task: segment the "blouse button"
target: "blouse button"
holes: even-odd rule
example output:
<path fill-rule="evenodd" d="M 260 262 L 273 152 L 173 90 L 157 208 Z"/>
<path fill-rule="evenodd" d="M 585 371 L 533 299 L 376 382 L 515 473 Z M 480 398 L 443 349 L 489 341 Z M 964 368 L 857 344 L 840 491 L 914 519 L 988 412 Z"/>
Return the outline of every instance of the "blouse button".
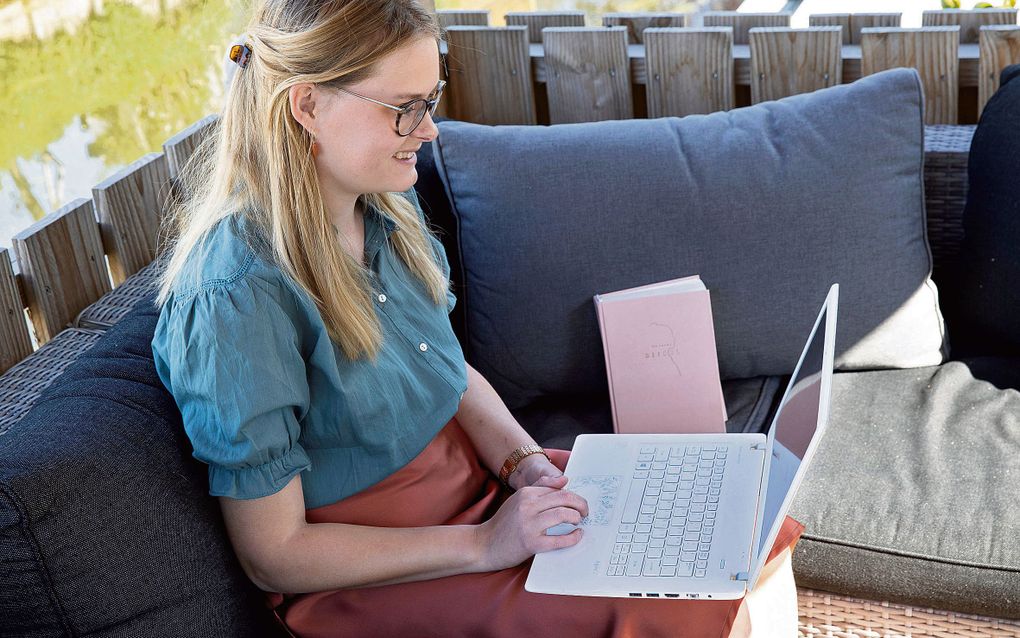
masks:
<path fill-rule="evenodd" d="M 427 344 L 424 342 L 423 342 L 419 344 L 419 347 L 420 351 L 425 352 L 428 348 Z"/>
<path fill-rule="evenodd" d="M 380 303 L 384 303 L 388 300 L 385 294 L 379 294 L 378 296 L 378 300 Z"/>

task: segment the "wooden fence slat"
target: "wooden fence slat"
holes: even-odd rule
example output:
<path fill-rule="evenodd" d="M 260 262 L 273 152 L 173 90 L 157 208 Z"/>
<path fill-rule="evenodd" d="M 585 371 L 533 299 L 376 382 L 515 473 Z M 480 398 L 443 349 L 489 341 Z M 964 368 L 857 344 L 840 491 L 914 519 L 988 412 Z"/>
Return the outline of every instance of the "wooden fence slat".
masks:
<path fill-rule="evenodd" d="M 585 27 L 585 15 L 583 11 L 560 11 L 558 12 L 510 12 L 505 14 L 505 21 L 507 26 L 527 26 L 530 43 L 542 43 L 542 29 L 549 27 Z"/>
<path fill-rule="evenodd" d="M 0 375 L 33 352 L 33 346 L 24 311 L 25 306 L 11 262 L 11 253 L 5 248 L 0 248 Z"/>
<path fill-rule="evenodd" d="M 581 122 L 633 118 L 633 109 L 626 27 L 565 28 L 545 28 L 543 35 L 550 123 Z"/>
<path fill-rule="evenodd" d="M 449 82 L 446 92 L 448 112 L 452 118 L 485 124 L 536 124 L 537 120 L 526 26 L 498 27 L 481 27 L 453 26 L 447 30 Z"/>
<path fill-rule="evenodd" d="M 14 236 L 12 242 L 19 264 L 26 294 L 26 301 L 39 345 L 46 343 L 70 324 L 81 310 L 112 289 L 91 199 L 78 199 L 48 215 Z"/>
<path fill-rule="evenodd" d="M 899 27 L 901 23 L 902 13 L 835 13 L 833 14 L 814 14 L 809 17 L 809 26 L 840 26 L 844 27 L 843 36 L 843 45 L 860 44 L 860 36 L 862 28 L 889 27 Z"/>
<path fill-rule="evenodd" d="M 108 258 L 114 286 L 118 285 L 154 259 L 157 254 L 157 237 L 170 186 L 166 156 L 162 153 L 151 153 L 133 163 L 93 188 L 93 197 L 98 215 L 103 245 Z"/>
<path fill-rule="evenodd" d="M 451 26 L 489 26 L 489 10 L 438 10 L 436 14 L 440 25 L 444 30 Z"/>
<path fill-rule="evenodd" d="M 982 113 L 985 106 L 994 93 L 998 90 L 1001 71 L 1007 66 L 1020 63 L 1020 26 L 982 26 L 980 30 L 980 50 L 978 92 L 978 117 Z"/>
<path fill-rule="evenodd" d="M 927 10 L 922 12 L 922 26 L 960 26 L 960 43 L 977 43 L 979 39 L 980 27 L 987 25 L 1017 25 L 1017 8 L 989 8 L 967 10 L 959 9 Z"/>
<path fill-rule="evenodd" d="M 862 75 L 868 75 L 884 70 L 897 67 L 912 67 L 918 70 L 925 92 L 925 124 L 956 124 L 958 119 L 959 56 L 959 26 L 946 27 L 904 28 L 870 28 L 862 30 L 861 57 Z"/>
<path fill-rule="evenodd" d="M 751 28 L 762 27 L 789 27 L 792 14 L 788 12 L 766 13 L 744 13 L 733 11 L 720 11 L 718 12 L 707 12 L 703 14 L 703 26 L 708 27 L 732 27 L 734 32 L 734 44 L 749 44 L 749 32 Z"/>
<path fill-rule="evenodd" d="M 199 120 L 166 140 L 163 145 L 163 151 L 166 156 L 168 172 L 171 179 L 178 179 L 187 162 L 201 144 L 212 132 L 219 119 L 219 115 L 213 114 Z"/>
<path fill-rule="evenodd" d="M 842 29 L 836 25 L 803 29 L 777 28 L 755 28 L 750 30 L 751 72 L 751 103 L 778 99 L 792 95 L 810 92 L 839 84 L 842 80 Z"/>
<path fill-rule="evenodd" d="M 648 117 L 652 118 L 714 112 L 734 108 L 733 58 L 732 54 L 733 40 L 732 29 L 728 27 L 705 27 L 701 28 L 652 28 L 645 31 L 647 78 L 646 86 Z"/>
<path fill-rule="evenodd" d="M 633 44 L 644 43 L 643 32 L 649 28 L 679 28 L 687 26 L 687 15 L 680 13 L 624 13 L 619 12 L 603 14 L 603 26 L 623 26 L 628 28 L 628 43 Z"/>

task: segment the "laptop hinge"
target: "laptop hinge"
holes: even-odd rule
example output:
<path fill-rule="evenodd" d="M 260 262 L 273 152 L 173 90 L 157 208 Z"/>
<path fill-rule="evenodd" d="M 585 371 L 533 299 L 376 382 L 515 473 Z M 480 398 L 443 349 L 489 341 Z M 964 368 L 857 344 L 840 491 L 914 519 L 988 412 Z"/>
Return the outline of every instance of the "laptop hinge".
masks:
<path fill-rule="evenodd" d="M 731 575 L 731 579 L 737 581 L 741 581 L 745 582 L 749 581 L 750 576 L 749 572 L 739 572 L 732 576 Z"/>

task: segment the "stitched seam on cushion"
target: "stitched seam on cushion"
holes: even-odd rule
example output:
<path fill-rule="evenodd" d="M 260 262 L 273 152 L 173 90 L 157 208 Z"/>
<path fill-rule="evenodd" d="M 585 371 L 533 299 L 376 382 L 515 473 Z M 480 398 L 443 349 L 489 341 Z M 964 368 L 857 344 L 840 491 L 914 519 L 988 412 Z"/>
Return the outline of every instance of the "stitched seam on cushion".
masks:
<path fill-rule="evenodd" d="M 174 295 L 175 302 L 183 302 L 193 297 L 202 291 L 209 290 L 218 287 L 225 287 L 237 281 L 246 275 L 255 259 L 255 255 L 253 251 L 249 251 L 245 259 L 237 271 L 225 278 L 217 278 L 206 280 L 196 287 L 183 290 Z"/>
<path fill-rule="evenodd" d="M 460 272 L 461 289 L 459 299 L 462 305 L 463 316 L 464 340 L 461 348 L 466 359 L 473 358 L 471 339 L 471 333 L 469 321 L 469 298 L 466 274 L 465 255 L 463 245 L 463 235 L 461 231 L 460 215 L 456 200 L 454 196 L 449 174 L 443 158 L 441 135 L 434 140 L 433 156 L 437 170 L 444 179 L 440 179 L 452 207 L 451 211 L 454 223 L 456 236 L 455 241 L 458 252 L 458 268 Z"/>
<path fill-rule="evenodd" d="M 27 510 L 20 498 L 4 484 L 0 482 L 0 494 L 8 499 L 15 507 L 18 512 L 20 520 L 20 526 L 35 555 L 36 560 L 40 566 L 40 573 L 43 579 L 47 593 L 62 625 L 66 633 L 72 636 L 79 635 L 71 625 L 66 612 L 57 596 L 49 570 L 29 521 Z"/>
<path fill-rule="evenodd" d="M 987 564 L 928 555 L 915 552 L 911 552 L 846 541 L 810 534 L 804 534 L 802 538 L 821 542 L 896 556 L 921 559 L 944 564 L 986 569 L 991 569 L 1008 572 L 1015 572 L 1020 573 L 1020 567 L 1012 567 L 1001 565 L 991 565 Z"/>

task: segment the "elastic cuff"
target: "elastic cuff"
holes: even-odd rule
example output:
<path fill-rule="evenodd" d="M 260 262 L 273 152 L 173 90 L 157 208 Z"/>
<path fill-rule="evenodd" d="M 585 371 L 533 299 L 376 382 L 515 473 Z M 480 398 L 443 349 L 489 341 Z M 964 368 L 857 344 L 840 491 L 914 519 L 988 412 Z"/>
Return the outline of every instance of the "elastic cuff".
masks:
<path fill-rule="evenodd" d="M 209 469 L 210 495 L 215 496 L 225 496 L 237 499 L 250 499 L 263 497 L 276 493 L 286 486 L 293 477 L 311 467 L 311 462 L 303 447 L 295 443 L 291 449 L 283 456 L 261 465 L 251 467 L 231 468 L 210 464 Z"/>

